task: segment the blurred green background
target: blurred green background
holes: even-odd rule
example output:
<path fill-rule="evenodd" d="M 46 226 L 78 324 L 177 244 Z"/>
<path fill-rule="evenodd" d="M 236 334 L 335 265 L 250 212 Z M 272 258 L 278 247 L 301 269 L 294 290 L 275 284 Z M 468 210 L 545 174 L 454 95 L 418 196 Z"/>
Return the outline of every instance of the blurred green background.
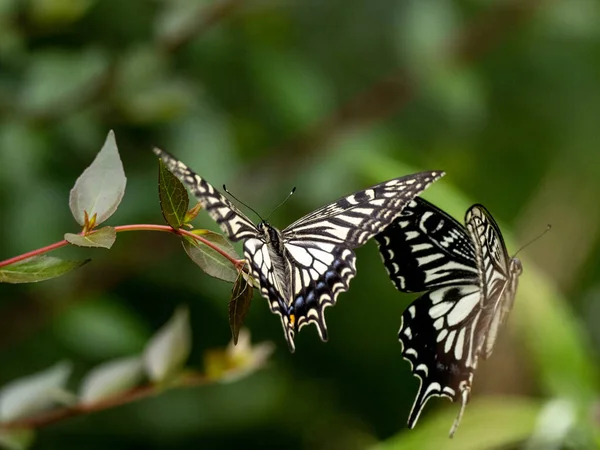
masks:
<path fill-rule="evenodd" d="M 401 313 L 413 296 L 399 294 L 390 283 L 373 242 L 358 250 L 358 275 L 336 306 L 327 310 L 330 341 L 323 345 L 312 326 L 297 334 L 295 355 L 287 351 L 278 317 L 270 314 L 265 300 L 256 294 L 246 322 L 255 341 L 273 341 L 277 348 L 268 368 L 236 383 L 173 391 L 141 402 L 68 421 L 40 430 L 35 449 L 270 448 L 309 449 L 526 449 L 597 448 L 600 422 L 598 363 L 600 336 L 600 128 L 600 1 L 466 0 L 349 1 L 345 0 L 0 0 L 0 260 L 58 241 L 64 233 L 79 231 L 68 207 L 68 191 L 99 150 L 110 128 L 114 129 L 128 180 L 125 198 L 108 224 L 163 223 L 157 197 L 157 164 L 152 145 L 168 150 L 217 186 L 226 183 L 231 191 L 265 215 L 296 185 L 298 191 L 271 219 L 281 228 L 328 201 L 378 182 L 417 170 L 442 169 L 448 174 L 424 195 L 461 220 L 470 203 L 483 203 L 502 225 L 511 253 L 552 224 L 552 231 L 522 252 L 524 271 L 514 310 L 493 354 L 476 372 L 472 401 L 453 441 L 446 436 L 459 406 L 444 400 L 432 400 L 414 431 L 404 427 L 418 384 L 401 355 L 397 335 Z M 189 304 L 195 340 L 190 365 L 201 369 L 204 351 L 228 344 L 227 306 L 232 285 L 208 277 L 188 259 L 176 238 L 164 233 L 121 233 L 111 251 L 66 248 L 57 255 L 93 259 L 90 264 L 61 278 L 32 285 L 0 285 L 0 385 L 68 358 L 76 367 L 72 382 L 96 364 L 118 356 L 136 353 L 179 304 Z M 215 227 L 202 213 L 198 226 Z"/>

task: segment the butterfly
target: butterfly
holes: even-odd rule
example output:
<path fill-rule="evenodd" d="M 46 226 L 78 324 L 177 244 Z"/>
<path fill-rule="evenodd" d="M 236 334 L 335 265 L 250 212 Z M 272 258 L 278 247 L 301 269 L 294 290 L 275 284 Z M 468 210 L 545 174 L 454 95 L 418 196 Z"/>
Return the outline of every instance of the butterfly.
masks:
<path fill-rule="evenodd" d="M 294 340 L 295 332 L 307 324 L 314 323 L 322 341 L 326 341 L 328 337 L 323 309 L 334 304 L 339 293 L 348 290 L 350 281 L 356 273 L 354 248 L 362 245 L 392 222 L 401 212 L 404 206 L 432 183 L 444 175 L 441 171 L 423 172 L 390 180 L 342 198 L 303 217 L 281 231 L 263 220 L 256 225 L 209 183 L 165 151 L 155 148 L 154 152 L 160 157 L 172 173 L 178 177 L 191 191 L 198 201 L 231 241 L 243 241 L 243 252 L 252 276 L 258 283 L 261 294 L 268 300 L 271 311 L 280 316 L 284 334 L 291 352 L 295 349 Z"/>
<path fill-rule="evenodd" d="M 465 214 L 465 227 L 436 206 L 418 197 L 408 204 L 398 218 L 382 232 L 375 236 L 385 266 L 396 288 L 403 292 L 425 292 L 404 310 L 398 336 L 401 344 L 403 357 L 410 362 L 412 372 L 420 380 L 420 387 L 408 419 L 409 429 L 414 427 L 427 401 L 435 395 L 461 401 L 461 408 L 450 432 L 451 437 L 456 431 L 469 398 L 474 374 L 480 357 L 488 358 L 492 352 L 500 326 L 512 308 L 522 267 L 520 260 L 509 256 L 499 226 L 483 205 L 472 205 Z"/>

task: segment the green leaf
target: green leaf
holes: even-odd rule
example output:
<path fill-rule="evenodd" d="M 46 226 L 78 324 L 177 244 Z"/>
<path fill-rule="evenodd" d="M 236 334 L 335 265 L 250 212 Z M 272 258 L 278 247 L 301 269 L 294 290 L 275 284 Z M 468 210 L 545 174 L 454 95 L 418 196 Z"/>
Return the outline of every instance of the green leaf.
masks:
<path fill-rule="evenodd" d="M 43 281 L 57 277 L 84 265 L 90 261 L 90 259 L 78 261 L 68 261 L 55 257 L 42 255 L 37 256 L 0 268 L 0 282 L 11 283 L 29 283 Z"/>
<path fill-rule="evenodd" d="M 60 343 L 56 344 L 75 357 L 93 361 L 104 361 L 139 353 L 143 350 L 148 340 L 153 334 L 146 321 L 133 310 L 126 305 L 122 297 L 112 295 L 101 291 L 99 297 L 87 296 L 85 300 L 72 305 L 60 314 L 54 322 L 51 333 Z"/>
<path fill-rule="evenodd" d="M 44 26 L 58 26 L 73 22 L 82 17 L 97 0 L 71 0 L 67 1 L 61 0 L 30 0 L 28 3 L 29 9 L 28 14 L 34 23 Z"/>
<path fill-rule="evenodd" d="M 32 429 L 11 429 L 1 430 L 0 428 L 0 448 L 8 450 L 25 450 L 31 447 L 34 441 L 35 433 Z"/>
<path fill-rule="evenodd" d="M 135 387 L 140 382 L 144 375 L 144 365 L 142 360 L 139 356 L 121 358 L 101 364 L 90 371 L 84 378 L 81 385 L 80 397 L 81 403 L 94 403 L 111 397 Z"/>
<path fill-rule="evenodd" d="M 191 351 L 191 331 L 189 321 L 189 310 L 185 307 L 179 307 L 169 321 L 150 339 L 145 348 L 143 357 L 148 377 L 154 382 L 164 382 L 178 373 L 183 367 Z"/>
<path fill-rule="evenodd" d="M 186 189 L 182 183 L 166 166 L 160 158 L 159 161 L 159 199 L 163 216 L 168 224 L 175 229 L 179 229 L 185 221 L 189 206 L 189 198 Z"/>
<path fill-rule="evenodd" d="M 74 245 L 82 247 L 90 247 L 111 248 L 116 239 L 116 230 L 112 227 L 108 226 L 100 229 L 96 230 L 91 233 L 84 236 L 79 234 L 67 233 L 64 236 L 65 240 Z"/>
<path fill-rule="evenodd" d="M 202 242 L 196 240 L 185 236 L 182 243 L 187 254 L 205 273 L 216 278 L 231 282 L 235 282 L 238 277 L 238 272 L 228 259 Z M 236 259 L 240 259 L 231 243 L 221 235 L 207 230 L 195 230 L 201 232 L 203 238 L 209 241 L 231 256 Z"/>
<path fill-rule="evenodd" d="M 243 326 L 244 320 L 249 310 L 254 291 L 252 286 L 244 277 L 240 275 L 235 282 L 232 291 L 232 296 L 228 306 L 229 306 L 229 321 L 234 345 L 237 345 L 240 328 Z"/>
<path fill-rule="evenodd" d="M 64 387 L 71 373 L 71 365 L 65 362 L 61 362 L 41 372 L 18 379 L 6 385 L 0 392 L 0 421 L 4 422 L 8 422 L 31 416 L 46 409 L 58 401 L 64 391 Z"/>
<path fill-rule="evenodd" d="M 101 83 L 102 79 L 106 76 L 109 66 L 109 61 L 106 53 L 97 48 L 76 51 L 54 50 L 48 50 L 36 51 L 34 56 L 28 61 L 26 73 L 20 86 L 19 105 L 25 114 L 59 116 L 66 110 L 80 111 L 75 108 L 91 96 Z"/>
<path fill-rule="evenodd" d="M 210 3 L 194 0 L 181 0 L 174 2 L 165 2 L 156 22 L 155 31 L 158 39 L 162 42 L 170 43 L 179 41 L 184 35 L 184 37 L 194 33 L 198 28 L 198 24 L 202 22 L 202 13 L 210 8 Z"/>
<path fill-rule="evenodd" d="M 526 439 L 533 432 L 541 406 L 539 402 L 523 398 L 487 398 L 473 399 L 466 408 L 461 424 L 453 438 L 448 438 L 448 433 L 458 411 L 458 405 L 433 416 L 427 420 L 422 419 L 413 430 L 403 432 L 371 448 L 371 450 L 428 450 L 432 449 L 441 450 L 477 450 L 503 448 Z"/>
<path fill-rule="evenodd" d="M 115 212 L 123 197 L 127 181 L 119 155 L 113 131 L 111 129 L 102 148 L 92 163 L 77 180 L 70 194 L 69 206 L 75 219 L 81 225 L 85 225 L 85 211 L 91 218 L 96 214 L 96 224 L 98 225 L 106 220 Z"/>

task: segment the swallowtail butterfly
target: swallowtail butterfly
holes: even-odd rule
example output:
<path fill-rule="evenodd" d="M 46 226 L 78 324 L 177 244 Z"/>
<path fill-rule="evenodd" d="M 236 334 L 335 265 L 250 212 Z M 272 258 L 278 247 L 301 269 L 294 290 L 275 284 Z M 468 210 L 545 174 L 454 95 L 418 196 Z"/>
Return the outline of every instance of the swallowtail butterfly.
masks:
<path fill-rule="evenodd" d="M 192 191 L 198 201 L 232 241 L 244 240 L 243 251 L 252 275 L 258 282 L 261 294 L 268 300 L 271 311 L 280 316 L 284 332 L 290 351 L 294 351 L 294 333 L 308 323 L 314 323 L 322 341 L 327 341 L 327 330 L 323 310 L 328 306 L 335 304 L 337 295 L 349 288 L 350 281 L 356 273 L 354 248 L 362 245 L 392 222 L 399 215 L 406 204 L 444 174 L 440 171 L 419 173 L 394 179 L 342 198 L 303 217 L 281 231 L 262 220 L 257 226 L 209 183 L 173 157 L 160 149 L 153 149 L 173 173 Z"/>
<path fill-rule="evenodd" d="M 409 203 L 397 219 L 376 237 L 385 266 L 396 288 L 403 292 L 426 292 L 412 303 L 403 313 L 399 334 L 403 357 L 410 362 L 412 372 L 420 379 L 420 386 L 408 420 L 409 429 L 414 427 L 425 404 L 431 397 L 442 396 L 461 401 L 461 409 L 450 431 L 450 437 L 456 431 L 469 398 L 474 374 L 479 357 L 488 358 L 493 350 L 499 328 L 512 308 L 522 267 L 519 259 L 509 257 L 500 229 L 490 214 L 482 205 L 472 205 L 465 214 L 465 227 L 434 205 L 418 197 Z"/>

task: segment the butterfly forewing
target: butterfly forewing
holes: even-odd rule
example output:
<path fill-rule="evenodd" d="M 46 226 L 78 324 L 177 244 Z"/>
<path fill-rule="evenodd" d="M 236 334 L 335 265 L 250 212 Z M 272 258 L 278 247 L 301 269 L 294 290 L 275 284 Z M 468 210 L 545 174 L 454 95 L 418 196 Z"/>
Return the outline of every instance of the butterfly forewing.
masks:
<path fill-rule="evenodd" d="M 257 227 L 211 185 L 180 162 L 163 151 L 155 149 L 155 153 L 162 158 L 167 166 L 191 191 L 232 241 L 244 240 L 244 255 L 249 264 L 251 274 L 258 282 L 261 293 L 269 302 L 270 310 L 279 315 L 290 350 L 294 350 L 294 335 L 296 330 L 309 323 L 315 323 L 321 339 L 327 340 L 327 330 L 323 309 L 335 303 L 338 294 L 347 290 L 350 282 L 356 273 L 354 248 L 360 246 L 391 223 L 401 212 L 406 204 L 444 174 L 443 172 L 423 172 L 391 180 L 342 198 L 311 213 L 292 224 L 282 232 L 262 221 Z"/>
<path fill-rule="evenodd" d="M 295 240 L 303 241 L 307 240 L 331 243 L 341 245 L 347 248 L 355 248 L 362 245 L 392 222 L 409 202 L 440 176 L 440 173 L 423 172 L 422 173 L 394 179 L 344 197 L 309 214 L 298 220 L 285 229 L 283 233 L 287 242 Z"/>
<path fill-rule="evenodd" d="M 401 292 L 421 292 L 434 287 L 462 282 L 476 282 L 478 274 L 475 262 L 474 247 L 464 228 L 453 218 L 429 202 L 417 197 L 404 208 L 402 214 L 395 221 L 376 237 L 384 264 L 394 284 Z"/>

